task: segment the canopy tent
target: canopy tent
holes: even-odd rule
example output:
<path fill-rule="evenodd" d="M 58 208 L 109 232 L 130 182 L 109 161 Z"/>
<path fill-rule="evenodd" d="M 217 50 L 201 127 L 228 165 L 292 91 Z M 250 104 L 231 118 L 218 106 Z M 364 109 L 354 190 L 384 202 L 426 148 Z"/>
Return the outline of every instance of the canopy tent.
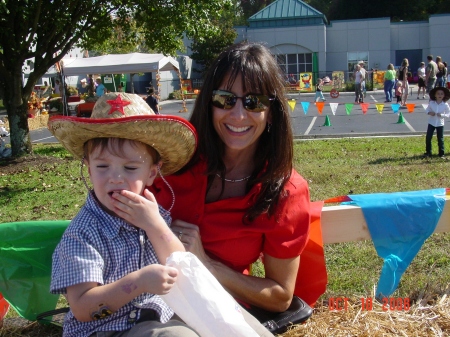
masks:
<path fill-rule="evenodd" d="M 83 74 L 112 74 L 135 73 L 141 73 L 176 70 L 176 72 L 179 68 L 179 64 L 174 58 L 160 54 L 129 53 L 131 54 L 111 54 L 97 57 L 70 59 L 63 59 L 63 70 L 65 76 L 71 76 Z"/>

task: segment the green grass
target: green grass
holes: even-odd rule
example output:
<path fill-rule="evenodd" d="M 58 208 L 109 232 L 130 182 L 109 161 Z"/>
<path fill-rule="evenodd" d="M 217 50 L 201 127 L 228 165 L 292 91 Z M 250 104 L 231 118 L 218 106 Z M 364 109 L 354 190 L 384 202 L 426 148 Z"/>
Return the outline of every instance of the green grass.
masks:
<path fill-rule="evenodd" d="M 402 137 L 397 138 L 373 138 L 318 140 L 304 140 L 295 142 L 295 156 L 294 165 L 298 172 L 308 180 L 312 201 L 321 200 L 340 195 L 386 192 L 410 191 L 444 187 L 450 187 L 450 162 L 436 157 L 426 160 L 421 158 L 425 145 L 424 137 Z M 86 190 L 80 176 L 79 162 L 72 160 L 70 155 L 59 145 L 34 146 L 35 154 L 60 158 L 57 163 L 25 167 L 15 174 L 4 174 L 4 162 L 0 162 L 0 214 L 2 222 L 45 219 L 71 219 L 78 211 L 86 198 Z M 377 255 L 371 241 L 358 242 L 327 245 L 325 251 L 329 282 L 327 292 L 321 297 L 325 301 L 334 296 L 371 296 L 383 262 Z M 425 243 L 418 255 L 404 274 L 399 287 L 393 296 L 406 297 L 425 291 L 438 291 L 448 286 L 450 278 L 450 258 L 448 252 L 450 245 L 450 233 L 432 235 Z M 450 138 L 446 137 L 447 148 L 450 146 Z M 436 152 L 435 138 L 432 144 Z"/>

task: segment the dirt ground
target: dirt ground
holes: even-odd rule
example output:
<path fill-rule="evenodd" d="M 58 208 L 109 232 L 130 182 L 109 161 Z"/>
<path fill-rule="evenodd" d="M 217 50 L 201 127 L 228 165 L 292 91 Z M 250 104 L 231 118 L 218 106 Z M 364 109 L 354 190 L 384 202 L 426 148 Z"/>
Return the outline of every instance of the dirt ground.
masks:
<path fill-rule="evenodd" d="M 15 158 L 0 159 L 0 174 L 13 174 L 23 172 L 28 170 L 33 167 L 38 167 L 43 165 L 57 163 L 61 163 L 65 161 L 62 159 L 50 156 L 30 155 L 21 157 Z"/>

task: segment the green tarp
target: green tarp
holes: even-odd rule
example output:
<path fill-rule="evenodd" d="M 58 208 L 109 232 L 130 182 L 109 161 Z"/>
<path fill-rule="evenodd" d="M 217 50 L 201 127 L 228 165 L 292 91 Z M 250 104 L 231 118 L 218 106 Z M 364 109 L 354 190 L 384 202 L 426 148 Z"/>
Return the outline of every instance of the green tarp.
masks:
<path fill-rule="evenodd" d="M 59 296 L 50 294 L 49 291 L 51 275 L 52 254 L 62 235 L 70 222 L 68 219 L 59 221 L 35 221 L 8 223 L 0 223 L 0 292 L 15 310 L 24 318 L 34 321 L 37 315 L 43 312 L 55 309 Z"/>

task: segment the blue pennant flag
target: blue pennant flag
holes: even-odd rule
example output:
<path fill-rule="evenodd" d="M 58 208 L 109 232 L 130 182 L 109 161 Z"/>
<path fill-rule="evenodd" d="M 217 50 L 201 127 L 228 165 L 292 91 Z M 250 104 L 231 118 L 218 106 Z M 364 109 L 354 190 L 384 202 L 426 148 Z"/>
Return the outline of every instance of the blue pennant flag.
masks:
<path fill-rule="evenodd" d="M 410 192 L 403 192 L 382 194 L 350 195 L 351 199 L 362 209 L 371 237 L 378 255 L 385 260 L 379 280 L 376 293 L 377 298 L 388 297 L 395 291 L 403 274 L 427 238 L 434 232 L 445 205 L 445 188 Z"/>

